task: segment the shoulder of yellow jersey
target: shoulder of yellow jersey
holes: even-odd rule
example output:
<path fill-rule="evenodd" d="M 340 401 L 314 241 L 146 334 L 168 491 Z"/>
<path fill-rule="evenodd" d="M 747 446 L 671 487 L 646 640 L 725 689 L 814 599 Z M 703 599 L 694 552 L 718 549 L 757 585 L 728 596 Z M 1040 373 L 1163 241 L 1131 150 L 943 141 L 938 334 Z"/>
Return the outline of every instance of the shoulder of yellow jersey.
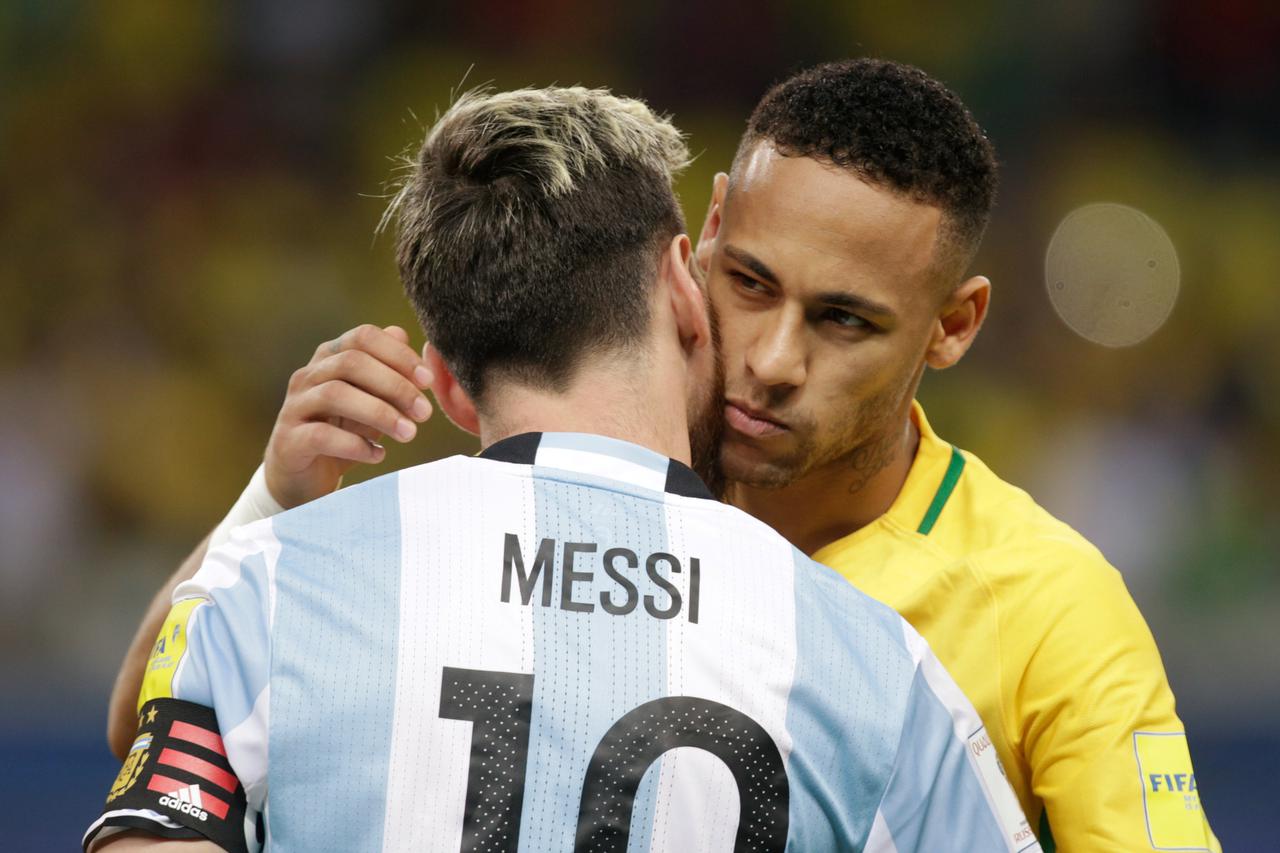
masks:
<path fill-rule="evenodd" d="M 942 513 L 929 535 L 932 545 L 957 560 L 969 560 L 977 570 L 992 581 L 1006 583 L 1020 579 L 1047 584 L 1068 579 L 1077 584 L 1112 584 L 1119 580 L 1118 573 L 1095 546 L 1077 531 L 1042 507 L 1025 491 L 1003 480 L 971 452 L 961 451 L 965 461 L 964 469 Z"/>
<path fill-rule="evenodd" d="M 1185 736 L 1155 643 L 1118 570 L 1083 536 L 1039 505 L 1023 490 L 1001 479 L 973 454 L 956 449 L 933 433 L 918 404 L 912 414 L 922 436 L 915 460 L 895 504 L 878 521 L 822 549 L 815 557 L 836 567 L 849 580 L 899 610 L 927 639 L 983 716 L 1023 808 L 1044 837 L 1055 836 L 1063 849 L 1217 849 L 1200 807 Z"/>
<path fill-rule="evenodd" d="M 1166 705 L 1167 686 L 1163 686 L 1163 668 L 1150 632 L 1119 571 L 1084 536 L 1037 504 L 1026 492 L 1002 480 L 974 455 L 965 453 L 965 469 L 929 538 L 932 546 L 946 553 L 953 567 L 963 566 L 987 589 L 1000 635 L 1002 667 L 1008 674 L 1019 672 L 1024 680 L 1034 658 L 1037 672 L 1065 684 L 1076 683 L 1079 690 L 1102 689 L 1108 678 L 1082 685 L 1070 674 L 1091 671 L 1090 656 L 1123 655 L 1128 667 L 1148 668 L 1160 675 L 1161 706 Z M 1006 705 L 1005 714 L 1020 716 Z"/>

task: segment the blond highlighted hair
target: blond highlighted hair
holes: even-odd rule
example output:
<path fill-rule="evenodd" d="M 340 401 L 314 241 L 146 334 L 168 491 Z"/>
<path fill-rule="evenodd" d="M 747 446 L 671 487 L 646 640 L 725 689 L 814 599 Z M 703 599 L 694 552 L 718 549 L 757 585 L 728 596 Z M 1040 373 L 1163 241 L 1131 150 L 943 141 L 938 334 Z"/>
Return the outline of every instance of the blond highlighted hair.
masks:
<path fill-rule="evenodd" d="M 503 92 L 476 90 L 463 95 L 434 123 L 417 155 L 409 162 L 383 222 L 397 222 L 397 256 L 403 282 L 428 334 L 473 397 L 482 394 L 485 374 L 494 369 L 542 387 L 563 387 L 583 353 L 633 345 L 647 327 L 647 295 L 662 246 L 685 227 L 672 187 L 673 178 L 690 160 L 682 134 L 643 102 L 584 87 L 551 87 Z"/>

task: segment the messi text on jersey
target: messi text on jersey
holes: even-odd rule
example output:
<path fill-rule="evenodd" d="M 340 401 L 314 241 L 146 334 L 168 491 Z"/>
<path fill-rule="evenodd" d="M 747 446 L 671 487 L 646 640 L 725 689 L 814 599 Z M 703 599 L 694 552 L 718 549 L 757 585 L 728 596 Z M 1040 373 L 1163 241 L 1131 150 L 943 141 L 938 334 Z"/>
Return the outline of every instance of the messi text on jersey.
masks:
<path fill-rule="evenodd" d="M 537 603 L 544 607 L 557 606 L 564 611 L 593 613 L 597 606 L 610 615 L 625 616 L 639 609 L 656 619 L 672 619 L 684 614 L 690 624 L 698 623 L 700 584 L 700 560 L 696 556 L 687 559 L 687 601 L 672 576 L 686 571 L 679 557 L 665 552 L 653 552 L 642 560 L 634 550 L 621 547 L 606 547 L 590 542 L 558 542 L 552 538 L 542 538 L 530 560 L 516 533 L 505 533 L 500 600 L 510 603 L 515 586 L 522 605 L 530 606 L 535 603 L 535 592 L 539 593 Z M 561 577 L 558 601 L 553 605 L 554 576 Z"/>

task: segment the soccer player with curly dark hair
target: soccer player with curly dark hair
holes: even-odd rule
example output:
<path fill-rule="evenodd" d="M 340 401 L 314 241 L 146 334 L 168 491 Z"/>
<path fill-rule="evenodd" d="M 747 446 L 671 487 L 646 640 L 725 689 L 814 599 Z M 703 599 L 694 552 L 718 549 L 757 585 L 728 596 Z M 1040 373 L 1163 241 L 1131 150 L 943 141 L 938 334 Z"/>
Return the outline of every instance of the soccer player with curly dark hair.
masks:
<path fill-rule="evenodd" d="M 969 736 L 973 755 L 994 779 L 1005 774 L 1046 850 L 1219 849 L 1201 808 L 1185 736 L 1154 640 L 1118 573 L 1091 544 L 977 459 L 937 437 L 914 398 L 923 371 L 953 366 L 970 347 L 987 313 L 992 283 L 969 272 L 996 196 L 997 168 L 992 146 L 957 96 L 918 69 L 888 61 L 865 59 L 821 65 L 770 89 L 753 113 L 729 174 L 719 175 L 696 255 L 721 322 L 727 403 L 720 462 L 729 487 L 725 498 L 774 527 L 805 551 L 901 613 L 926 637 L 987 724 Z"/>
<path fill-rule="evenodd" d="M 957 96 L 921 70 L 892 61 L 860 59 L 824 64 L 790 77 L 769 91 L 751 115 L 730 171 L 718 175 L 694 259 L 719 322 L 725 378 L 724 431 L 718 461 L 727 500 L 769 524 L 803 550 L 897 610 L 925 637 L 981 714 L 985 726 L 966 733 L 971 757 L 992 782 L 1006 775 L 1019 802 L 1009 804 L 1010 850 L 1041 841 L 1045 850 L 1220 849 L 1202 812 L 1184 730 L 1155 643 L 1119 574 L 1089 542 L 971 455 L 937 436 L 914 397 L 925 368 L 946 369 L 963 358 L 986 317 L 993 285 L 970 270 L 996 197 L 997 167 L 991 143 Z M 264 462 L 266 488 L 290 506 L 334 490 L 343 467 L 382 458 L 365 440 L 391 428 L 352 420 L 346 445 L 291 439 L 307 422 L 286 418 L 287 400 Z M 394 330 L 363 347 L 375 357 L 346 376 L 350 395 L 380 398 L 410 416 L 414 359 L 402 332 Z M 162 592 L 122 670 L 115 709 L 123 733 L 146 653 L 168 607 Z M 320 368 L 345 345 L 317 352 L 316 370 L 331 378 L 344 375 Z M 309 418 L 323 423 L 341 407 L 334 402 Z M 199 550 L 174 580 L 198 566 Z M 1019 803 L 1032 823 L 1020 826 Z M 128 733 L 112 739 L 127 750 Z"/>

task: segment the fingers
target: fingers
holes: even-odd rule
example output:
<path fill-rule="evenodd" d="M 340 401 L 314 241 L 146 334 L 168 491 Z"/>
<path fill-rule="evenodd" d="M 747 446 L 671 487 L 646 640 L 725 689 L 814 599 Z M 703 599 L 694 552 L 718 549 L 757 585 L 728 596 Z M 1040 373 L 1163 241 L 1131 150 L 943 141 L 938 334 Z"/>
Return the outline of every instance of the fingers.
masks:
<path fill-rule="evenodd" d="M 330 423 L 340 428 L 353 432 L 371 442 L 378 443 L 383 437 L 383 433 L 375 428 L 354 421 L 339 417 L 329 418 Z"/>
<path fill-rule="evenodd" d="M 296 372 L 291 379 L 283 415 L 294 424 L 315 420 L 325 420 L 343 429 L 351 429 L 364 438 L 375 442 L 384 434 L 402 441 L 410 441 L 416 433 L 414 422 L 421 423 L 431 416 L 432 408 L 423 390 L 432 382 L 433 376 L 417 352 L 410 347 L 408 332 L 395 325 L 382 328 L 366 324 L 348 331 L 338 338 L 320 345 L 308 365 Z M 352 394 L 330 383 L 344 384 L 361 393 Z"/>
<path fill-rule="evenodd" d="M 311 366 L 347 351 L 358 351 L 366 353 L 396 371 L 420 388 L 427 388 L 432 378 L 430 372 L 423 363 L 420 355 L 409 346 L 407 333 L 398 326 L 379 328 L 371 324 L 364 324 L 350 330 L 335 340 L 320 345 L 311 361 Z"/>
<path fill-rule="evenodd" d="M 357 463 L 375 464 L 383 461 L 387 452 L 377 442 L 385 434 L 407 443 L 416 436 L 417 424 L 429 418 L 432 410 L 423 390 L 432 384 L 433 375 L 409 344 L 409 334 L 397 325 L 380 328 L 367 323 L 350 330 L 338 338 L 320 345 L 308 363 L 290 377 L 287 393 L 263 458 L 270 491 L 282 505 L 295 506 L 335 490 L 344 471 Z"/>
<path fill-rule="evenodd" d="M 283 446 L 278 449 L 281 457 L 302 460 L 326 457 L 357 462 L 377 464 L 385 457 L 385 449 L 359 435 L 326 422 L 314 421 L 296 426 L 282 436 Z"/>
<path fill-rule="evenodd" d="M 401 327 L 392 325 L 383 328 L 383 331 L 395 339 L 407 346 L 409 345 L 409 334 Z"/>
<path fill-rule="evenodd" d="M 330 379 L 312 387 L 299 394 L 289 403 L 291 419 L 299 422 L 324 421 L 332 423 L 333 418 L 340 419 L 339 427 L 345 426 L 345 422 L 359 424 L 404 442 L 411 440 L 416 435 L 417 427 L 412 420 L 380 396 L 372 394 L 344 379 Z M 366 433 L 359 437 L 366 439 L 371 437 Z"/>
<path fill-rule="evenodd" d="M 362 350 L 344 350 L 304 369 L 307 373 L 295 391 L 299 398 L 308 397 L 308 405 L 302 418 L 344 417 L 375 427 L 385 434 L 401 437 L 399 433 L 385 427 L 394 427 L 395 419 L 370 420 L 363 416 L 373 411 L 366 406 L 353 411 L 347 408 L 337 409 L 338 404 L 346 405 L 350 398 L 331 388 L 318 397 L 313 392 L 331 383 L 341 383 L 376 399 L 411 421 L 422 422 L 430 416 L 432 408 L 424 393 L 401 374 L 383 362 Z M 335 408 L 325 408 L 326 402 L 332 400 Z"/>

